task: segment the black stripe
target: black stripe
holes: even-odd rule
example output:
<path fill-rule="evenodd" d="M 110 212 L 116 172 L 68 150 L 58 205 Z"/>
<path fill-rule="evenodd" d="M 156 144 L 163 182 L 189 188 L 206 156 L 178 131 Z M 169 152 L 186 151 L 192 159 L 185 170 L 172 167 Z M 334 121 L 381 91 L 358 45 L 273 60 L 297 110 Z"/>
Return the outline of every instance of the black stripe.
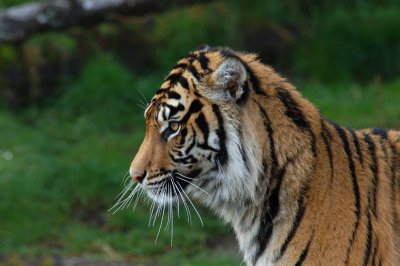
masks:
<path fill-rule="evenodd" d="M 190 155 L 189 155 L 185 157 L 174 158 L 176 157 L 171 153 L 169 151 L 169 155 L 173 162 L 177 163 L 188 164 L 192 164 L 198 162 L 198 158 L 197 160 L 194 156 Z"/>
<path fill-rule="evenodd" d="M 207 143 L 209 134 L 209 126 L 207 121 L 203 113 L 200 113 L 196 119 L 195 121 L 197 125 L 202 132 L 204 136 L 204 142 Z"/>
<path fill-rule="evenodd" d="M 222 48 L 224 49 L 220 50 L 220 53 L 222 57 L 227 58 L 236 58 L 240 60 L 240 59 L 231 49 L 227 48 Z"/>
<path fill-rule="evenodd" d="M 316 157 L 316 145 L 315 136 L 311 128 L 309 123 L 305 118 L 303 113 L 296 102 L 288 91 L 281 88 L 277 88 L 278 97 L 280 100 L 284 105 L 286 109 L 285 114 L 301 129 L 307 130 L 309 132 L 311 139 L 311 145 L 314 158 Z"/>
<path fill-rule="evenodd" d="M 198 112 L 202 109 L 203 105 L 198 99 L 194 99 L 196 100 L 193 100 L 187 112 L 181 120 L 181 124 L 185 124 L 193 114 Z"/>
<path fill-rule="evenodd" d="M 243 92 L 240 98 L 239 97 L 236 101 L 237 104 L 242 104 L 246 103 L 249 97 L 249 85 L 247 79 L 245 83 L 243 86 Z"/>
<path fill-rule="evenodd" d="M 206 150 L 210 150 L 215 152 L 219 152 L 219 150 L 214 148 L 210 146 L 206 143 L 199 143 L 197 146 L 202 149 Z"/>
<path fill-rule="evenodd" d="M 177 100 L 181 99 L 181 95 L 174 91 L 168 91 L 167 96 L 171 99 L 177 99 Z"/>
<path fill-rule="evenodd" d="M 280 251 L 278 257 L 273 261 L 278 261 L 279 259 L 283 257 L 283 256 L 286 251 L 289 244 L 295 235 L 304 215 L 306 207 L 305 204 L 305 196 L 308 192 L 309 188 L 309 186 L 307 183 L 303 188 L 298 198 L 297 202 L 297 206 L 298 206 L 295 218 L 292 226 L 288 234 L 288 235 L 280 249 Z"/>
<path fill-rule="evenodd" d="M 267 95 L 262 89 L 260 85 L 260 83 L 253 71 L 251 69 L 245 62 L 241 61 L 243 64 L 245 68 L 247 73 L 248 73 L 250 82 L 255 93 L 263 96 L 268 97 Z"/>
<path fill-rule="evenodd" d="M 179 84 L 184 88 L 188 90 L 189 90 L 189 85 L 187 79 L 185 77 L 181 76 L 178 80 Z"/>
<path fill-rule="evenodd" d="M 372 130 L 372 134 L 381 136 L 383 139 L 387 140 L 388 138 L 388 131 L 386 129 L 376 128 Z"/>
<path fill-rule="evenodd" d="M 364 162 L 363 155 L 360 148 L 359 140 L 357 136 L 353 130 L 351 130 L 350 133 L 351 133 L 354 145 L 355 146 L 358 157 L 361 164 L 362 166 Z"/>
<path fill-rule="evenodd" d="M 193 65 L 189 65 L 188 68 L 188 69 L 194 77 L 195 78 L 199 81 L 200 79 L 200 75 L 197 70 Z"/>
<path fill-rule="evenodd" d="M 307 243 L 306 247 L 305 248 L 302 252 L 298 260 L 295 265 L 296 266 L 300 266 L 302 265 L 304 261 L 307 256 L 311 242 L 313 238 L 313 234 Z"/>
<path fill-rule="evenodd" d="M 204 69 L 202 70 L 207 70 L 208 68 L 209 60 L 205 54 L 204 52 L 200 52 L 199 55 L 198 59 L 202 68 Z"/>
<path fill-rule="evenodd" d="M 187 67 L 187 64 L 185 63 L 180 63 L 176 64 L 173 68 L 173 70 L 177 69 L 182 68 L 182 69 Z"/>
<path fill-rule="evenodd" d="M 257 102 L 259 109 L 264 119 L 263 120 L 264 127 L 268 134 L 270 146 L 269 152 L 270 150 L 271 166 L 271 177 L 274 178 L 276 173 L 276 167 L 278 166 L 278 162 L 275 150 L 275 143 L 273 137 L 273 130 L 271 126 L 271 122 L 266 112 L 261 106 L 258 102 Z"/>
<path fill-rule="evenodd" d="M 192 150 L 196 143 L 196 142 L 195 138 L 193 138 L 191 143 L 190 144 L 185 150 L 185 154 L 187 154 Z"/>
<path fill-rule="evenodd" d="M 180 157 L 184 156 L 182 152 L 181 151 L 176 149 L 172 149 L 172 152 L 177 153 L 179 157 Z"/>
<path fill-rule="evenodd" d="M 278 183 L 274 187 L 271 192 L 266 193 L 265 196 L 261 216 L 259 231 L 257 234 L 257 239 L 258 247 L 254 261 L 254 265 L 266 249 L 273 230 L 272 221 L 276 216 L 279 211 L 279 195 L 280 189 L 286 169 L 286 167 L 281 169 L 279 173 L 276 173 L 278 164 L 276 155 L 275 150 L 275 145 L 273 137 L 273 130 L 268 116 L 265 110 L 261 106 L 258 102 L 256 102 L 263 117 L 263 122 L 264 126 L 269 138 L 270 146 L 270 153 L 271 163 L 265 163 L 264 165 L 271 164 L 271 172 L 270 176 Z"/>
<path fill-rule="evenodd" d="M 348 140 L 344 129 L 337 125 L 334 125 L 336 130 L 344 145 L 345 152 L 347 156 L 349 167 L 351 174 L 352 180 L 352 184 L 354 196 L 355 206 L 355 213 L 356 219 L 352 233 L 350 241 L 350 244 L 347 250 L 345 263 L 347 264 L 349 259 L 350 251 L 353 245 L 356 233 L 359 226 L 361 213 L 360 208 L 361 208 L 360 199 L 360 193 L 353 160 L 349 142 Z"/>
<path fill-rule="evenodd" d="M 324 121 L 321 122 L 322 127 L 322 131 L 321 133 L 329 159 L 330 169 L 331 174 L 330 175 L 330 182 L 332 185 L 334 173 L 333 157 L 332 150 L 330 144 L 331 140 L 331 136 L 327 128 L 324 123 Z"/>
<path fill-rule="evenodd" d="M 310 127 L 309 123 L 308 122 L 304 117 L 303 113 L 302 112 L 299 108 L 297 104 L 289 92 L 281 88 L 277 88 L 278 96 L 278 97 L 284 105 L 286 109 L 285 113 L 299 128 L 304 129 L 309 129 Z"/>
<path fill-rule="evenodd" d="M 170 89 L 168 88 L 162 88 L 158 90 L 157 90 L 155 94 L 156 95 L 163 93 L 168 90 Z"/>
<path fill-rule="evenodd" d="M 364 134 L 365 141 L 366 141 L 368 145 L 371 162 L 370 163 L 370 167 L 372 175 L 372 181 L 371 179 L 372 185 L 372 190 L 369 190 L 368 197 L 369 204 L 372 205 L 371 207 L 373 211 L 375 218 L 376 216 L 376 201 L 377 185 L 378 171 L 378 166 L 376 150 L 376 146 L 373 140 L 368 134 Z"/>
<path fill-rule="evenodd" d="M 262 212 L 260 218 L 261 218 L 258 233 L 255 240 L 258 244 L 256 255 L 254 258 L 254 265 L 257 261 L 264 252 L 267 246 L 273 231 L 273 221 L 276 217 L 279 212 L 280 206 L 279 198 L 281 186 L 286 172 L 287 164 L 282 168 L 281 168 L 276 179 L 276 183 L 270 193 L 266 193 L 263 204 Z"/>
<path fill-rule="evenodd" d="M 186 142 L 185 141 L 188 131 L 186 127 L 184 127 L 181 131 L 180 136 L 180 140 L 179 144 L 182 145 Z"/>
<path fill-rule="evenodd" d="M 240 151 L 243 162 L 245 166 L 245 167 L 249 173 L 251 172 L 250 168 L 248 164 L 247 156 L 246 152 L 243 147 L 243 145 L 240 145 Z M 239 130 L 240 142 L 240 143 L 244 143 L 243 133 L 241 125 L 239 125 L 238 132 Z"/>
<path fill-rule="evenodd" d="M 215 114 L 217 118 L 218 124 L 218 130 L 216 131 L 217 135 L 219 138 L 220 150 L 216 158 L 223 166 L 227 161 L 228 157 L 226 146 L 226 135 L 225 131 L 223 118 L 220 111 L 218 106 L 216 104 L 212 104 L 212 109 Z"/>
<path fill-rule="evenodd" d="M 175 73 L 168 75 L 165 79 L 165 81 L 169 81 L 171 85 L 172 84 L 175 84 L 179 79 L 182 75 L 182 73 L 180 72 L 176 73 Z"/>
<path fill-rule="evenodd" d="M 371 247 L 372 233 L 371 216 L 369 212 L 367 210 L 367 238 L 366 245 L 364 253 L 364 261 L 363 265 L 366 266 L 368 262 L 371 255 Z"/>
<path fill-rule="evenodd" d="M 373 266 L 375 266 L 376 255 L 377 251 L 377 240 L 376 239 L 374 243 L 375 243 L 374 247 L 372 251 L 371 264 Z"/>
<path fill-rule="evenodd" d="M 169 117 L 167 119 L 171 118 L 172 117 L 178 112 L 186 110 L 185 109 L 184 107 L 180 102 L 177 107 L 167 104 L 164 105 L 170 109 Z"/>
<path fill-rule="evenodd" d="M 207 121 L 203 113 L 200 113 L 198 117 L 197 117 L 195 121 L 197 125 L 203 134 L 204 136 L 204 143 L 198 143 L 198 147 L 203 149 L 210 150 L 217 152 L 219 151 L 208 145 L 209 130 L 209 126 Z"/>

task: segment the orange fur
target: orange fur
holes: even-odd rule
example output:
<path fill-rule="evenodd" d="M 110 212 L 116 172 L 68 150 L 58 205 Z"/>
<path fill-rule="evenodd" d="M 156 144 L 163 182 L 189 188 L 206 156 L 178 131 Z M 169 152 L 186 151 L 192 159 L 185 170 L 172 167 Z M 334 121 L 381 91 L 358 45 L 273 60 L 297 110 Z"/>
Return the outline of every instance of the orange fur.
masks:
<path fill-rule="evenodd" d="M 392 130 L 351 130 L 336 125 L 323 118 L 315 106 L 308 101 L 288 82 L 269 67 L 259 62 L 256 55 L 232 51 L 224 48 L 203 48 L 182 59 L 177 63 L 186 66 L 174 68 L 161 87 L 161 91 L 155 95 L 152 102 L 161 105 L 171 100 L 165 95 L 172 90 L 182 97 L 178 100 L 186 107 L 179 119 L 184 116 L 190 103 L 197 99 L 204 105 L 200 112 L 192 114 L 182 127 L 192 127 L 199 142 L 207 141 L 198 121 L 200 113 L 204 115 L 210 132 L 217 131 L 219 124 L 213 105 L 217 105 L 223 115 L 225 126 L 232 125 L 247 143 L 254 144 L 256 148 L 243 147 L 245 156 L 254 151 L 254 157 L 261 155 L 259 164 L 264 166 L 260 174 L 254 177 L 257 183 L 253 196 L 236 196 L 238 206 L 243 203 L 244 211 L 237 216 L 228 215 L 232 210 L 231 201 L 221 196 L 220 209 L 215 211 L 234 227 L 248 265 L 393 265 L 400 265 L 400 132 Z M 183 138 L 179 135 L 168 141 L 161 140 L 156 114 L 157 106 L 153 105 L 147 113 L 147 128 L 145 139 L 130 168 L 149 173 L 149 177 L 157 175 L 164 169 L 176 169 L 185 172 L 185 168 L 171 162 L 168 155 Z M 215 73 L 224 61 L 229 57 L 238 58 L 246 68 L 247 76 L 245 90 L 241 99 L 234 101 L 214 99 L 219 82 Z M 168 79 L 171 75 L 182 76 L 190 85 L 186 89 L 179 81 L 175 83 Z M 279 208 L 273 217 L 262 217 L 266 207 L 270 213 Z M 213 189 L 199 178 L 198 186 Z M 255 235 L 249 240 L 245 237 L 255 230 Z M 215 209 L 210 201 L 205 204 Z M 280 192 L 274 199 L 274 190 Z M 249 171 L 258 168 L 256 163 Z M 269 240 L 263 244 L 263 237 Z"/>

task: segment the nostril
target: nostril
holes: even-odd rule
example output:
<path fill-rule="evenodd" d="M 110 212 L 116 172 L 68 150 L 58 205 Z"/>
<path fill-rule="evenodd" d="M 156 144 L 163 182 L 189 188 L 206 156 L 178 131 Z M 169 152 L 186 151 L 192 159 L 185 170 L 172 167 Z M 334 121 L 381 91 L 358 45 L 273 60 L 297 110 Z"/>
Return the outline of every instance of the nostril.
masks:
<path fill-rule="evenodd" d="M 144 178 L 146 175 L 146 171 L 142 172 L 141 172 L 137 170 L 131 169 L 130 172 L 131 178 L 135 181 L 141 183 L 143 182 Z"/>
<path fill-rule="evenodd" d="M 146 176 L 147 172 L 146 170 L 145 170 L 140 179 L 138 179 L 138 180 L 141 184 Z"/>
<path fill-rule="evenodd" d="M 146 175 L 146 171 L 145 171 L 141 174 L 139 174 L 135 177 L 134 178 L 137 182 L 142 183 Z"/>

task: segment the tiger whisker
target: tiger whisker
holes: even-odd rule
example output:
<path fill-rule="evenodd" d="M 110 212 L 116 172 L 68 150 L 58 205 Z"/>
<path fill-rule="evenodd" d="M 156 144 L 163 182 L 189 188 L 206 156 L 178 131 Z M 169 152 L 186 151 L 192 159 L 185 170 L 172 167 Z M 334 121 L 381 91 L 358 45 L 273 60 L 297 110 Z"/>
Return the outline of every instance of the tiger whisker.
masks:
<path fill-rule="evenodd" d="M 161 229 L 163 222 L 164 215 L 165 209 L 165 204 L 162 204 L 163 208 L 162 206 L 162 212 L 160 224 L 159 229 L 155 240 L 155 244 L 157 242 Z M 163 195 L 162 202 L 164 202 L 165 194 L 164 192 Z"/>
<path fill-rule="evenodd" d="M 168 228 L 170 224 L 170 213 L 169 202 L 167 202 L 168 204 L 168 210 L 167 219 L 168 217 L 167 223 L 164 229 L 165 232 Z M 167 183 L 166 186 L 166 194 L 169 198 L 170 195 L 169 188 L 168 184 L 170 183 Z"/>
<path fill-rule="evenodd" d="M 173 234 L 174 230 L 173 225 L 174 220 L 173 217 L 173 201 L 170 201 L 169 206 L 170 204 L 170 208 L 171 222 L 171 245 L 172 247 L 173 239 Z M 172 199 L 172 184 L 170 187 L 170 196 Z"/>
<path fill-rule="evenodd" d="M 115 211 L 118 211 L 118 209 L 122 210 L 130 205 L 134 197 L 138 192 L 140 190 L 140 186 L 138 184 L 132 191 L 127 198 L 122 201 L 120 207 Z"/>
<path fill-rule="evenodd" d="M 137 196 L 134 204 L 132 210 L 134 212 L 140 199 L 141 199 L 144 194 L 144 190 L 140 188 L 139 191 L 139 192 Z"/>
<path fill-rule="evenodd" d="M 155 215 L 153 219 L 154 219 L 152 225 L 153 226 L 154 226 L 159 213 L 161 208 L 161 204 L 158 204 L 157 209 L 155 213 Z M 161 194 L 162 189 L 166 181 L 164 181 L 159 187 L 156 192 L 157 193 L 155 193 L 157 197 L 160 193 Z M 151 224 L 151 219 L 150 222 Z"/>
<path fill-rule="evenodd" d="M 184 195 L 185 195 L 189 202 L 190 203 L 197 214 L 200 220 L 202 226 L 204 226 L 202 219 L 198 211 L 195 206 L 186 193 L 183 189 L 181 185 L 178 183 L 176 184 L 180 187 L 183 194 Z"/>
<path fill-rule="evenodd" d="M 149 220 L 148 227 L 150 227 L 152 219 L 153 214 L 155 207 L 156 203 L 155 205 L 155 201 L 152 201 L 150 209 L 150 215 Z"/>
<path fill-rule="evenodd" d="M 175 180 L 171 179 L 172 188 L 175 194 L 176 195 L 180 196 L 177 194 L 179 194 L 176 188 L 176 184 L 175 186 L 174 181 Z M 180 218 L 180 214 L 179 201 L 179 197 L 178 199 L 176 202 L 175 201 L 177 208 L 177 212 L 178 218 Z"/>
<path fill-rule="evenodd" d="M 119 197 L 119 200 L 124 196 L 120 197 L 122 194 L 126 194 L 129 189 L 134 185 L 134 182 L 133 181 L 131 182 L 127 185 L 124 185 L 124 186 L 123 190 L 113 199 L 118 199 Z"/>
<path fill-rule="evenodd" d="M 182 174 L 178 172 L 174 172 L 173 174 L 177 174 L 185 178 L 190 180 L 194 180 L 196 178 L 192 178 Z"/>
<path fill-rule="evenodd" d="M 189 223 L 192 225 L 192 222 L 190 209 L 186 202 L 185 198 L 183 197 L 181 192 L 180 192 L 177 194 L 181 197 L 182 201 L 183 205 L 184 203 L 184 207 L 186 211 L 188 222 Z M 176 183 L 175 183 L 171 174 L 170 174 L 172 182 L 176 188 L 177 190 L 178 192 L 179 190 Z"/>
<path fill-rule="evenodd" d="M 154 228 L 155 223 L 161 209 L 161 204 L 157 204 L 157 208 L 155 214 L 153 218 L 153 221 L 151 226 L 153 226 Z"/>
<path fill-rule="evenodd" d="M 183 174 L 182 177 L 176 176 L 175 177 L 192 185 L 200 190 L 209 196 L 211 195 L 206 191 L 193 183 L 185 179 L 185 175 L 184 177 Z M 177 173 L 178 175 L 182 175 L 181 174 Z M 184 178 L 182 178 L 183 176 Z"/>
<path fill-rule="evenodd" d="M 108 211 L 110 211 L 119 206 L 113 213 L 113 214 L 118 211 L 121 207 L 121 203 L 122 205 L 126 200 L 127 199 L 124 199 L 125 195 L 129 192 L 134 184 L 132 181 L 131 183 L 129 183 L 127 187 L 124 188 L 122 192 L 117 196 L 118 199 L 117 201 Z M 136 186 L 132 191 L 130 195 L 136 190 L 138 186 Z M 129 196 L 128 197 L 129 199 Z"/>
<path fill-rule="evenodd" d="M 146 109 L 148 107 L 142 104 L 137 103 L 136 105 L 141 108 L 144 109 Z"/>
<path fill-rule="evenodd" d="M 141 99 L 137 99 L 139 102 L 140 100 L 140 102 L 143 106 L 147 107 L 147 103 L 143 102 Z"/>
<path fill-rule="evenodd" d="M 128 183 L 134 183 L 130 176 L 129 177 L 129 173 L 128 176 L 124 178 L 123 183 L 122 183 L 125 188 L 127 184 Z"/>
<path fill-rule="evenodd" d="M 126 182 L 128 181 L 130 177 L 129 173 L 129 169 L 124 175 L 123 179 L 121 181 L 121 185 L 122 183 L 125 187 Z"/>
<path fill-rule="evenodd" d="M 136 89 L 141 95 L 145 103 L 146 108 L 149 104 L 148 100 L 146 98 L 142 92 L 143 91 L 140 91 L 137 87 Z"/>

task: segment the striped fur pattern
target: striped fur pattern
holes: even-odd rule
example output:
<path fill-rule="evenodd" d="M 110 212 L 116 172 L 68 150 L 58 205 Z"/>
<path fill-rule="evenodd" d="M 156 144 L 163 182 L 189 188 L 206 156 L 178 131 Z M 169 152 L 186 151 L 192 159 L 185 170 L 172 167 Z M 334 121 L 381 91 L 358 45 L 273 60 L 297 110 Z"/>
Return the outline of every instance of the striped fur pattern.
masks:
<path fill-rule="evenodd" d="M 144 141 L 131 165 L 131 171 L 145 173 L 141 184 L 151 198 L 158 202 L 179 200 L 180 191 L 184 190 L 188 195 L 209 207 L 233 227 L 247 265 L 400 265 L 400 131 L 377 129 L 353 130 L 342 127 L 329 121 L 287 81 L 257 59 L 256 55 L 233 51 L 227 48 L 213 48 L 203 46 L 179 60 L 156 93 L 145 113 L 147 127 Z M 168 196 L 160 197 L 160 189 L 167 186 L 170 178 L 179 183 Z M 175 178 L 178 174 L 191 182 Z M 197 188 L 207 191 L 207 195 Z"/>

